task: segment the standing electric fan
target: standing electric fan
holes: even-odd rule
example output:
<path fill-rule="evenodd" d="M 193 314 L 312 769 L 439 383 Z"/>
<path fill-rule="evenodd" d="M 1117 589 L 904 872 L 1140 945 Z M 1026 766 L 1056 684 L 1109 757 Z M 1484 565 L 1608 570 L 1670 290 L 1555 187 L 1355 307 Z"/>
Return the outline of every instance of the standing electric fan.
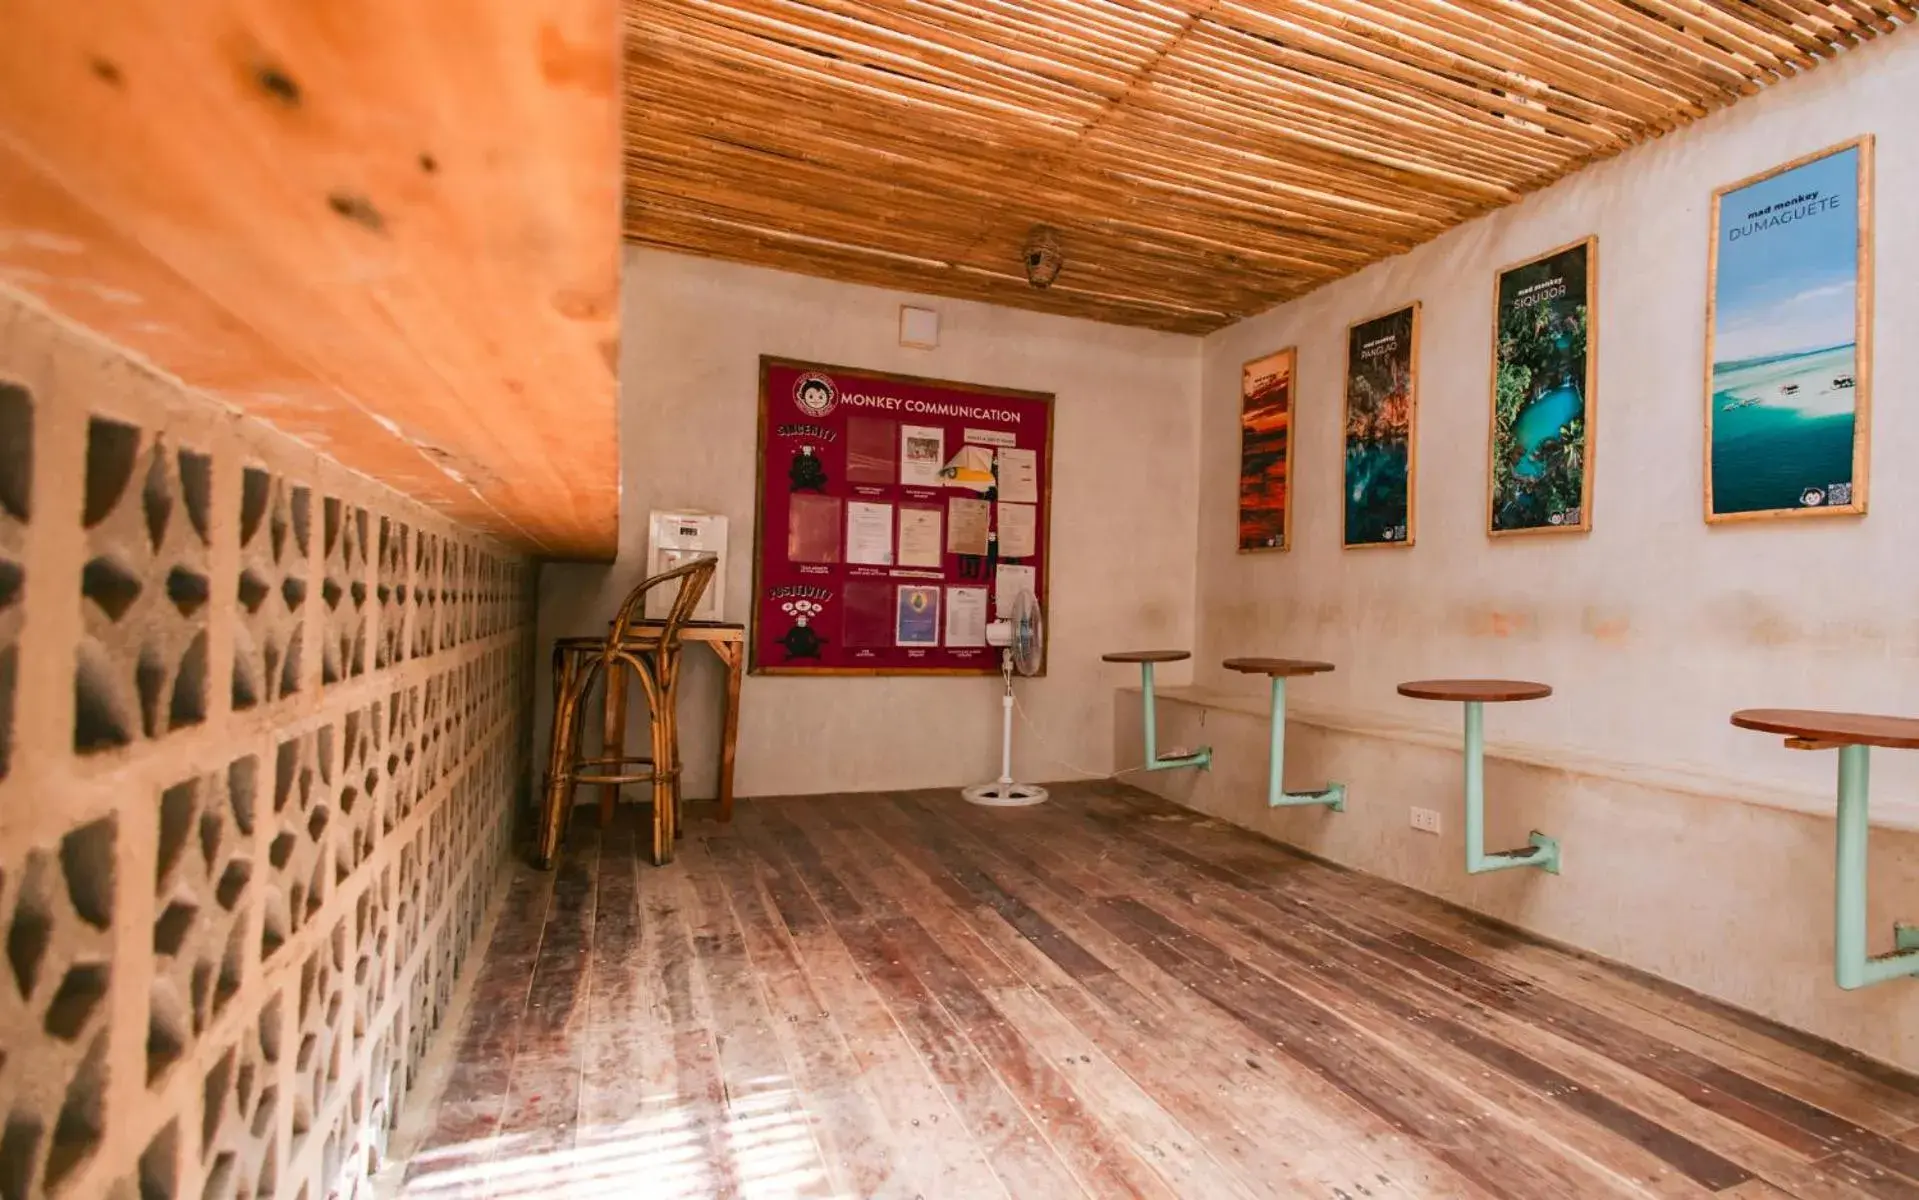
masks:
<path fill-rule="evenodd" d="M 964 788 L 962 794 L 966 800 L 980 805 L 1006 807 L 1034 805 L 1047 800 L 1047 789 L 1036 785 L 1016 783 L 1011 776 L 1011 738 L 1015 701 L 1013 686 L 1014 673 L 1029 677 L 1037 673 L 1043 661 L 1044 636 L 1041 609 L 1031 591 L 1021 590 L 1013 603 L 1010 617 L 989 623 L 986 632 L 988 644 L 1002 648 L 1002 669 L 1003 679 L 1002 772 L 997 782 Z"/>

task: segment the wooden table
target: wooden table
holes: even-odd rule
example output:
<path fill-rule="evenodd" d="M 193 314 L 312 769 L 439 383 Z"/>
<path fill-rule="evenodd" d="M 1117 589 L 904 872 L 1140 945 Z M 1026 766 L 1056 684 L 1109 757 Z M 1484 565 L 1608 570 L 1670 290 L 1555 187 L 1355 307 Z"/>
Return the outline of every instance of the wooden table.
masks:
<path fill-rule="evenodd" d="M 1268 801 L 1269 807 L 1290 807 L 1322 805 L 1336 812 L 1344 811 L 1346 788 L 1343 783 L 1329 783 L 1323 787 L 1302 792 L 1286 792 L 1283 787 L 1283 777 L 1286 713 L 1286 678 L 1334 671 L 1333 664 L 1312 660 L 1260 657 L 1237 657 L 1224 660 L 1221 666 L 1234 672 L 1269 676 L 1271 687 Z"/>
<path fill-rule="evenodd" d="M 1894 922 L 1894 953 L 1870 956 L 1866 947 L 1867 897 L 1867 845 L 1869 829 L 1869 748 L 1919 749 L 1919 719 L 1865 714 L 1786 709 L 1749 709 L 1732 714 L 1734 726 L 1782 736 L 1791 750 L 1839 750 L 1835 846 L 1835 982 L 1849 991 L 1896 978 L 1919 976 L 1919 926 Z"/>
<path fill-rule="evenodd" d="M 1161 758 L 1157 750 L 1155 681 L 1155 664 L 1188 660 L 1191 656 L 1190 651 L 1159 649 L 1112 652 L 1102 655 L 1102 660 L 1110 663 L 1139 664 L 1141 671 L 1143 715 L 1144 770 L 1153 771 L 1191 767 L 1210 769 L 1211 747 L 1202 747 L 1195 752 Z"/>
<path fill-rule="evenodd" d="M 722 733 L 719 770 L 719 813 L 721 822 L 730 822 L 733 810 L 738 714 L 745 659 L 745 628 L 742 623 L 688 622 L 681 627 L 682 643 L 699 643 L 719 658 L 727 672 L 722 704 Z M 626 728 L 626 672 L 609 672 L 603 728 L 603 754 L 617 756 L 623 753 Z M 617 784 L 601 788 L 600 817 L 602 828 L 610 824 L 619 792 Z M 662 622 L 641 622 L 636 631 L 652 630 L 652 639 L 642 637 L 632 640 L 636 648 L 657 642 Z"/>
<path fill-rule="evenodd" d="M 1464 766 L 1466 866 L 1471 875 L 1516 867 L 1537 867 L 1552 874 L 1559 874 L 1560 850 L 1557 840 L 1535 830 L 1529 834 L 1529 848 L 1492 852 L 1484 850 L 1483 704 L 1528 701 L 1551 696 L 1552 687 L 1537 682 L 1495 679 L 1440 679 L 1411 681 L 1400 684 L 1397 692 L 1410 698 L 1462 703 L 1464 711 Z"/>

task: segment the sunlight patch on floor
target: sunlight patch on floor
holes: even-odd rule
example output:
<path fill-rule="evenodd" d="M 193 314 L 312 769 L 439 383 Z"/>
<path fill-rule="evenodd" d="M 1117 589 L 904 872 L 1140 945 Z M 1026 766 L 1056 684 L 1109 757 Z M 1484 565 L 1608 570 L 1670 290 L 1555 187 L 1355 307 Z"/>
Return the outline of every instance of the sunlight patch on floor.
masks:
<path fill-rule="evenodd" d="M 582 1126 L 568 1146 L 542 1149 L 550 1135 L 544 1132 L 501 1135 L 432 1149 L 416 1155 L 399 1195 L 407 1200 L 610 1200 L 623 1197 L 693 1200 L 716 1195 L 727 1177 L 748 1200 L 834 1197 L 799 1094 L 783 1079 L 751 1080 L 760 1089 L 732 1097 L 720 1121 L 704 1127 L 697 1107 L 672 1094 L 646 1100 L 632 1119 L 614 1124 Z"/>

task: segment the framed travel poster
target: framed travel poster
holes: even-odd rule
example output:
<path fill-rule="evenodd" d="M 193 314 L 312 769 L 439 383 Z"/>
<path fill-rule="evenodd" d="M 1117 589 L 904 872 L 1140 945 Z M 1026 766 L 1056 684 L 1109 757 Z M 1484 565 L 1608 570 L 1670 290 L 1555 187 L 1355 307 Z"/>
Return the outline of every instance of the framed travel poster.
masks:
<path fill-rule="evenodd" d="M 1288 348 L 1242 364 L 1241 445 L 1238 520 L 1238 547 L 1240 551 L 1285 550 L 1290 546 L 1290 428 L 1296 382 L 1296 348 Z"/>
<path fill-rule="evenodd" d="M 1498 272 L 1495 293 L 1492 409 L 1487 528 L 1491 536 L 1590 530 L 1591 522 L 1593 450 L 1597 377 L 1596 323 L 1597 237 L 1590 237 Z"/>
<path fill-rule="evenodd" d="M 1417 390 L 1416 383 L 1420 306 L 1417 302 L 1395 311 L 1353 324 L 1348 330 L 1344 439 L 1343 545 L 1348 548 L 1413 545 L 1415 529 L 1414 486 L 1416 463 Z"/>
<path fill-rule="evenodd" d="M 1705 518 L 1710 522 L 1866 513 L 1869 452 L 1872 277 L 1871 194 L 1873 140 L 1867 135 L 1715 191 L 1708 288 L 1705 437 Z"/>

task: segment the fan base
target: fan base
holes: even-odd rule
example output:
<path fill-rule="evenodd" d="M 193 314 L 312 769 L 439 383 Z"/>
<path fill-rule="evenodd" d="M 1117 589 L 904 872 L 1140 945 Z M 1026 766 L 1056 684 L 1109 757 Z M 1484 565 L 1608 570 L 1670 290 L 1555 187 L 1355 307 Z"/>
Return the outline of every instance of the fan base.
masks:
<path fill-rule="evenodd" d="M 996 807 L 1015 807 L 1036 805 L 1049 799 L 1047 788 L 1034 785 L 1011 783 L 994 783 L 969 787 L 962 790 L 962 796 L 968 801 L 978 805 Z"/>

